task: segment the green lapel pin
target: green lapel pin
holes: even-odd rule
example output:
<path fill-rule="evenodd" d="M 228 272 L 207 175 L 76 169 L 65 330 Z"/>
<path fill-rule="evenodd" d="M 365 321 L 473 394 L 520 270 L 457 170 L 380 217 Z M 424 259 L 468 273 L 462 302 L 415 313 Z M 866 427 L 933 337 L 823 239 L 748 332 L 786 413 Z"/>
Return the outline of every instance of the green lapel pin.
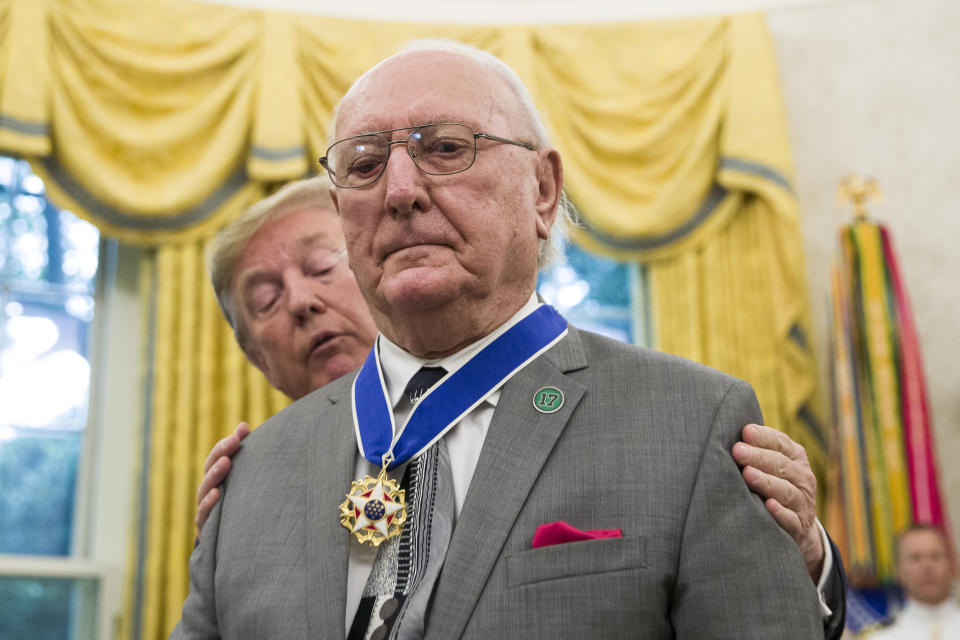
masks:
<path fill-rule="evenodd" d="M 543 387 L 534 394 L 533 402 L 534 406 L 539 412 L 548 414 L 556 412 L 562 407 L 564 400 L 563 393 L 558 389 L 554 387 Z"/>

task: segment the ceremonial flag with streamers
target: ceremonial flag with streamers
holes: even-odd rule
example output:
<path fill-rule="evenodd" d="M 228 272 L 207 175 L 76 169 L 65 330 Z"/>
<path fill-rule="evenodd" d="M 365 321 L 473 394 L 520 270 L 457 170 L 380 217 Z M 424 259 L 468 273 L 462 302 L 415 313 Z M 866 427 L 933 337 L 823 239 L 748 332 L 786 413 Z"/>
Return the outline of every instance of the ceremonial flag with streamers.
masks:
<path fill-rule="evenodd" d="M 860 588 L 885 588 L 895 581 L 895 535 L 913 522 L 948 527 L 941 501 L 919 344 L 910 307 L 888 231 L 884 226 L 861 221 L 840 230 L 838 253 L 831 273 L 831 369 L 834 421 L 828 526 L 842 553 L 851 585 Z"/>

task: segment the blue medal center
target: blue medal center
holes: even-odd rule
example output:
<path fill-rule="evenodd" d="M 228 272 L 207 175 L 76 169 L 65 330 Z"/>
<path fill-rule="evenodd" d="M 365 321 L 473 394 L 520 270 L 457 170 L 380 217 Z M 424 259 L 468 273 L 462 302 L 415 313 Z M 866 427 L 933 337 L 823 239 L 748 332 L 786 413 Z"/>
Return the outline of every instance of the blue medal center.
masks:
<path fill-rule="evenodd" d="M 373 499 L 367 502 L 363 510 L 364 516 L 371 521 L 376 521 L 384 517 L 385 513 L 384 503 L 379 500 Z"/>

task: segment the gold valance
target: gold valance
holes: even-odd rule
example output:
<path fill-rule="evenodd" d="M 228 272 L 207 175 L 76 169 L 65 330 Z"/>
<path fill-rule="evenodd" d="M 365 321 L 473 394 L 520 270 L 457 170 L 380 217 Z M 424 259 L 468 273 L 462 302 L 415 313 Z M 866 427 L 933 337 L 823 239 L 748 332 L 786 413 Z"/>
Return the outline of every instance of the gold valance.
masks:
<path fill-rule="evenodd" d="M 104 233 L 147 246 L 207 237 L 260 192 L 250 184 L 286 181 L 317 170 L 315 159 L 325 151 L 331 109 L 358 74 L 408 39 L 425 36 L 453 37 L 491 51 L 515 68 L 531 90 L 566 161 L 568 189 L 583 211 L 586 228 L 577 239 L 592 249 L 621 257 L 649 259 L 682 251 L 722 225 L 736 209 L 724 200 L 728 191 L 745 188 L 775 197 L 787 188 L 790 170 L 772 52 L 763 19 L 758 15 L 590 26 L 452 26 L 342 20 L 177 1 L 93 0 L 0 0 L 0 149 L 32 158 L 57 203 L 96 223 Z"/>

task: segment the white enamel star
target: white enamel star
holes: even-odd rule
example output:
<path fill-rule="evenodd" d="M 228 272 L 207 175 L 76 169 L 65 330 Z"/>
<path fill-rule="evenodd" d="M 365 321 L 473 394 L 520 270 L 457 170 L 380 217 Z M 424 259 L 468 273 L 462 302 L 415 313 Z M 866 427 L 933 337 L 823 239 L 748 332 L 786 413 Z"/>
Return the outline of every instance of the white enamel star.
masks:
<path fill-rule="evenodd" d="M 385 495 L 384 489 L 382 483 L 377 482 L 369 496 L 358 496 L 352 495 L 348 496 L 357 511 L 359 511 L 353 530 L 355 532 L 372 525 L 384 536 L 387 536 L 388 517 L 401 510 L 404 506 L 393 501 Z M 365 514 L 365 508 L 367 503 L 374 500 L 378 501 L 384 506 L 384 512 L 383 516 L 374 521 L 367 518 Z"/>

